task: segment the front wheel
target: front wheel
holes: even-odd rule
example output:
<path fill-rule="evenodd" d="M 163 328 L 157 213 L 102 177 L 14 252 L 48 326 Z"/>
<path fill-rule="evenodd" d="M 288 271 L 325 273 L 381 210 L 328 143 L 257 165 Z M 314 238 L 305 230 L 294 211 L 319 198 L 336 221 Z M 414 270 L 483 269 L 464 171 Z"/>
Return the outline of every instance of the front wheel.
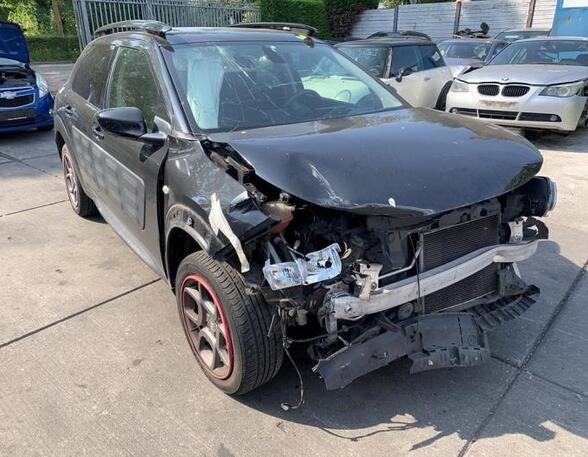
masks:
<path fill-rule="evenodd" d="M 272 379 L 280 368 L 283 358 L 283 350 L 281 345 L 279 321 L 272 326 L 272 308 L 258 295 L 247 294 L 243 277 L 228 264 L 219 262 L 201 251 L 187 256 L 179 266 L 176 282 L 177 286 L 176 296 L 181 323 L 192 351 L 201 368 L 212 383 L 227 394 L 238 395 L 251 391 Z"/>

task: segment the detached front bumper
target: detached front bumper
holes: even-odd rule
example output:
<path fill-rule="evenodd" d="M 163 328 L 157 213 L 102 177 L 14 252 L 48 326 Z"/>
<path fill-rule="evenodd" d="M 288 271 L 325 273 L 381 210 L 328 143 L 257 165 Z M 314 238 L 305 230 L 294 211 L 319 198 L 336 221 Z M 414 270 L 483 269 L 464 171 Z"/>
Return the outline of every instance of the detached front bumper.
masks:
<path fill-rule="evenodd" d="M 407 356 L 412 360 L 411 373 L 415 373 L 434 369 L 477 366 L 487 361 L 491 356 L 486 332 L 505 321 L 518 317 L 536 301 L 530 297 L 539 291 L 531 286 L 527 292 L 518 296 L 501 300 L 491 305 L 482 305 L 461 313 L 442 313 L 420 316 L 394 328 L 387 329 L 375 336 L 360 343 L 347 346 L 325 359 L 321 359 L 312 370 L 319 373 L 326 385 L 327 390 L 341 389 L 356 379 L 372 371 L 387 365 L 397 359 Z"/>
<path fill-rule="evenodd" d="M 566 97 L 562 98 L 538 95 L 545 87 L 532 86 L 526 95 L 519 97 L 506 97 L 502 95 L 486 96 L 479 93 L 476 84 L 470 84 L 470 92 L 449 92 L 447 98 L 446 111 L 476 118 L 500 125 L 521 128 L 544 129 L 563 131 L 574 131 L 578 126 L 586 106 L 587 97 L 581 96 Z"/>

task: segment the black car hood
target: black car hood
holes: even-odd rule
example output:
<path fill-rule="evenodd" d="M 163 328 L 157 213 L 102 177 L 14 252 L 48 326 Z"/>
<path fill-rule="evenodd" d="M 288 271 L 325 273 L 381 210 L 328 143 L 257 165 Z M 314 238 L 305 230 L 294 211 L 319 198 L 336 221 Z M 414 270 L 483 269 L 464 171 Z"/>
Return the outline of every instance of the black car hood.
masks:
<path fill-rule="evenodd" d="M 541 154 L 526 140 L 499 127 L 469 119 L 425 109 L 401 109 L 388 112 L 234 132 L 210 134 L 211 141 L 227 143 L 251 166 L 258 177 L 286 192 L 308 202 L 327 208 L 370 214 L 405 216 L 430 215 L 465 206 L 501 195 L 523 184 L 538 172 L 542 164 Z"/>

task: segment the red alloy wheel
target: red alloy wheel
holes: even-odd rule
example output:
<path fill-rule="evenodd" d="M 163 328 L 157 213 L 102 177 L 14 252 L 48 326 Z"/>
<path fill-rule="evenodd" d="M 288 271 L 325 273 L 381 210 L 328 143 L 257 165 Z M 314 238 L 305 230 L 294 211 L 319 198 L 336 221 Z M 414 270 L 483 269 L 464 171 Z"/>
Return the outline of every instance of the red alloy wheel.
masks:
<path fill-rule="evenodd" d="M 234 363 L 234 355 L 230 330 L 220 301 L 210 285 L 201 275 L 188 275 L 182 283 L 180 292 L 182 323 L 186 332 L 192 350 L 203 368 L 207 370 L 209 374 L 220 380 L 225 380 L 231 375 Z"/>

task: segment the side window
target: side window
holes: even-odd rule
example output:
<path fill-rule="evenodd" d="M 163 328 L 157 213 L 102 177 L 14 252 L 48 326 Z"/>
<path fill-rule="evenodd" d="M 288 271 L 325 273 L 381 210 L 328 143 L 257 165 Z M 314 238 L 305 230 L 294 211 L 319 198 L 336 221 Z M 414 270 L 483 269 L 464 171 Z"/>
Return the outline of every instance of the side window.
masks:
<path fill-rule="evenodd" d="M 102 44 L 92 45 L 83 55 L 80 61 L 76 67 L 76 72 L 73 77 L 72 84 L 72 90 L 80 96 L 88 101 L 92 104 L 99 107 L 106 82 L 108 74 L 109 65 L 113 52 L 112 48 L 108 45 Z"/>
<path fill-rule="evenodd" d="M 155 116 L 165 119 L 168 118 L 164 101 L 154 76 L 150 63 L 146 54 L 140 50 L 123 47 L 118 50 L 109 86 L 107 106 L 111 108 L 120 107 L 135 107 L 140 109 L 144 114 L 148 130 L 153 131 L 153 123 Z"/>
<path fill-rule="evenodd" d="M 416 48 L 416 46 L 397 46 L 392 49 L 392 55 L 391 76 L 397 76 L 401 70 L 407 68 L 415 72 L 419 71 L 419 60 Z"/>
<path fill-rule="evenodd" d="M 420 70 L 423 71 L 445 66 L 445 63 L 441 55 L 436 46 L 419 46 L 421 57 L 421 65 Z"/>

